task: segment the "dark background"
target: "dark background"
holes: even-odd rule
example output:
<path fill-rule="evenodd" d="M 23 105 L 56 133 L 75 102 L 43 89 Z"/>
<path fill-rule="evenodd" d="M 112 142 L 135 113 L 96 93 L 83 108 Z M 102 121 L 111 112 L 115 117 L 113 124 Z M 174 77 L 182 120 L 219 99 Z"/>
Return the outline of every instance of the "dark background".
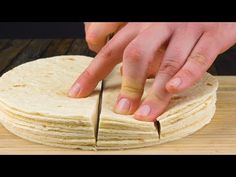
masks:
<path fill-rule="evenodd" d="M 84 26 L 82 22 L 0 22 L 0 38 L 6 38 L 10 39 L 21 38 L 21 39 L 26 38 L 83 38 L 84 36 Z"/>
<path fill-rule="evenodd" d="M 88 48 L 84 39 L 84 26 L 82 22 L 0 22 L 0 39 L 9 39 L 13 40 L 18 39 L 55 39 L 58 41 L 51 41 L 50 44 L 47 48 L 52 45 L 57 44 L 59 49 L 55 49 L 55 51 L 60 51 L 59 53 L 54 53 L 56 52 L 51 51 L 50 56 L 60 54 L 67 54 L 68 52 L 61 53 L 62 48 L 65 51 L 70 50 L 67 45 L 71 45 L 73 52 L 69 54 L 77 54 L 92 55 Z M 236 75 L 236 44 L 223 54 L 219 55 L 212 66 L 209 70 L 209 72 L 215 75 Z M 35 59 L 43 55 L 36 55 L 32 52 L 28 55 L 31 50 L 28 48 L 26 56 L 31 59 Z M 42 41 L 36 41 L 37 45 L 41 47 L 45 46 L 45 41 L 41 42 Z M 14 41 L 9 43 L 5 45 L 12 48 L 13 48 L 15 44 Z M 70 43 L 72 44 L 68 44 L 68 38 Z M 70 40 L 74 38 L 74 42 Z M 32 49 L 36 44 L 32 45 Z M 61 42 L 57 40 L 62 40 Z M 40 44 L 37 43 L 40 42 Z M 27 60 L 24 61 L 27 62 Z"/>

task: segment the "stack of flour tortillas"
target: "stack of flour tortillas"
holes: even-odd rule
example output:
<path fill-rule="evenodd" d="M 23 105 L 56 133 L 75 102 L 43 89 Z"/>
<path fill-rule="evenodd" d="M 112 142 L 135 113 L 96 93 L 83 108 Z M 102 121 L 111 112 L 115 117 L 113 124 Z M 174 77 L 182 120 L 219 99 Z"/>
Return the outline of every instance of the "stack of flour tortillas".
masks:
<path fill-rule="evenodd" d="M 120 89 L 121 79 L 118 65 L 113 71 L 103 82 L 103 89 L 100 82 L 92 95 L 86 98 L 71 98 L 67 96 L 68 90 L 78 76 L 89 64 L 93 58 L 82 56 L 59 56 L 49 58 L 41 59 L 21 65 L 4 74 L 0 79 L 0 121 L 11 132 L 25 139 L 42 144 L 60 147 L 85 149 L 89 150 L 96 149 L 120 149 L 144 147 L 178 139 L 193 133 L 209 123 L 215 112 L 216 92 L 218 85 L 217 80 L 209 74 L 205 75 L 202 80 L 186 91 L 178 95 L 174 95 L 168 108 L 162 115 L 158 117 L 156 122 L 144 122 L 136 120 L 130 115 L 120 115 L 113 112 L 113 107 Z M 145 89 L 147 91 L 153 80 L 148 80 Z"/>

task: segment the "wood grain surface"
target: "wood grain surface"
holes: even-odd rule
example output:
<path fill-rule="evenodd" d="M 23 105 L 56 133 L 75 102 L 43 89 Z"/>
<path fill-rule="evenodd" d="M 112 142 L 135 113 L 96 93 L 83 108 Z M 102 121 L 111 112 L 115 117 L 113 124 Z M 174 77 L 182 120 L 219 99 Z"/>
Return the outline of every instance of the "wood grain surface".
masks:
<path fill-rule="evenodd" d="M 26 62 L 34 60 L 38 58 L 49 57 L 59 55 L 80 55 L 95 56 L 95 53 L 89 50 L 85 40 L 83 39 L 14 39 L 16 40 L 10 39 L 0 39 L 0 75 L 16 66 Z M 236 75 L 236 45 L 230 48 L 231 49 L 224 53 L 218 56 L 218 57 L 211 67 L 207 71 L 214 75 Z"/>

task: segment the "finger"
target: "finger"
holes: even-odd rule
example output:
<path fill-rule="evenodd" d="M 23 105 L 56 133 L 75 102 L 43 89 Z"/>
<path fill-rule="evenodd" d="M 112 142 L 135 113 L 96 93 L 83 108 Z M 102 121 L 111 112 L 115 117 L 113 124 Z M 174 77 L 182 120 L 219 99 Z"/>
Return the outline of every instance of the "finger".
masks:
<path fill-rule="evenodd" d="M 181 30 L 183 31 L 177 31 L 173 34 L 166 51 L 159 69 L 156 77 L 147 98 L 145 99 L 140 107 L 135 114 L 135 118 L 139 120 L 149 121 L 153 121 L 164 111 L 168 104 L 171 98 L 171 94 L 167 92 L 165 86 L 171 77 L 173 77 L 185 62 L 192 49 L 199 38 L 201 34 L 200 32 Z"/>
<path fill-rule="evenodd" d="M 156 53 L 155 59 L 149 64 L 147 78 L 155 78 L 155 76 L 160 66 L 162 60 L 164 56 L 165 50 L 161 47 Z"/>
<path fill-rule="evenodd" d="M 184 65 L 178 73 L 167 83 L 166 87 L 170 93 L 177 93 L 182 91 L 190 87 L 204 75 L 204 74 L 211 65 L 221 50 L 221 44 L 217 42 L 216 36 L 212 36 L 211 34 L 205 32 L 197 44 L 189 57 Z"/>
<path fill-rule="evenodd" d="M 136 28 L 132 28 L 128 26 L 126 26 L 119 31 L 102 49 L 97 55 L 86 69 L 79 77 L 75 82 L 71 88 L 68 94 L 69 96 L 74 97 L 84 97 L 89 95 L 94 89 L 100 80 L 104 79 L 111 71 L 117 63 L 121 62 L 124 49 L 132 39 L 136 36 L 138 32 Z"/>
<path fill-rule="evenodd" d="M 161 78 L 161 76 L 157 74 L 157 75 L 152 86 L 149 91 L 148 94 L 145 99 L 139 107 L 137 111 L 135 112 L 134 117 L 135 119 L 143 121 L 154 121 L 165 109 L 167 107 L 171 97 L 171 94 L 167 92 L 163 85 L 165 85 L 166 81 L 169 79 L 167 75 L 163 75 Z M 157 82 L 158 80 L 158 84 Z"/>
<path fill-rule="evenodd" d="M 88 28 L 86 34 L 86 40 L 90 49 L 96 52 L 98 52 L 105 44 L 107 40 L 106 40 L 108 35 L 112 33 L 116 32 L 123 23 L 119 22 L 112 23 L 108 22 L 102 23 L 95 22 L 97 23 L 91 23 Z"/>
<path fill-rule="evenodd" d="M 151 62 L 149 65 L 147 73 L 147 78 L 154 78 L 156 74 L 156 72 L 157 72 L 160 65 L 160 63 L 164 55 L 165 50 L 161 48 L 162 49 L 159 49 L 156 53 L 155 59 L 152 61 Z M 123 74 L 123 70 L 122 72 L 123 68 L 121 64 L 120 69 L 120 73 L 122 77 Z"/>
<path fill-rule="evenodd" d="M 132 114 L 137 108 L 141 99 L 146 78 L 147 78 L 147 72 L 149 65 L 154 58 L 156 52 L 161 46 L 169 37 L 171 35 L 171 31 L 165 26 L 153 25 L 145 30 L 136 37 L 126 48 L 124 52 L 123 59 L 123 63 L 122 61 L 123 66 L 122 70 L 123 72 L 122 79 L 122 83 L 121 90 L 116 103 L 114 111 L 121 114 Z"/>
<path fill-rule="evenodd" d="M 156 52 L 156 54 L 155 59 L 152 61 L 151 62 L 149 65 L 147 73 L 147 78 L 154 78 L 158 69 L 160 65 L 160 61 L 161 61 L 164 55 L 165 50 L 161 48 Z M 120 73 L 122 77 L 123 74 L 123 70 L 122 72 L 123 68 L 121 64 L 120 69 Z"/>
<path fill-rule="evenodd" d="M 85 34 L 86 34 L 89 27 L 91 23 L 92 22 L 84 22 L 85 30 Z"/>

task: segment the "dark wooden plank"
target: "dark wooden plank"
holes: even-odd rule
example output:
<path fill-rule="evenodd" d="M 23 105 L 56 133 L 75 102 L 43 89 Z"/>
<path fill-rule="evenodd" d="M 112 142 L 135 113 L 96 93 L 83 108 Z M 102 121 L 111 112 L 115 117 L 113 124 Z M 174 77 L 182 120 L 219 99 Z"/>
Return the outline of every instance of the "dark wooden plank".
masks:
<path fill-rule="evenodd" d="M 41 58 L 42 53 L 46 50 L 50 43 L 51 39 L 34 39 L 36 40 L 32 40 L 26 48 L 18 54 L 8 67 L 4 69 L 2 73 L 3 73 L 17 66 L 26 62 L 28 62 L 36 59 Z"/>
<path fill-rule="evenodd" d="M 72 45 L 75 39 L 53 39 L 50 44 L 49 46 L 42 56 L 43 57 L 48 57 L 60 55 L 65 55 L 68 51 Z"/>
<path fill-rule="evenodd" d="M 12 40 L 5 45 L 0 52 L 0 72 L 2 72 L 22 50 L 29 44 L 31 40 Z"/>
<path fill-rule="evenodd" d="M 71 47 L 67 53 L 69 55 L 85 55 L 90 56 L 91 53 L 88 48 L 86 41 L 83 39 L 76 39 L 73 43 Z"/>
<path fill-rule="evenodd" d="M 8 47 L 13 40 L 7 39 L 0 39 L 0 51 L 3 50 Z"/>
<path fill-rule="evenodd" d="M 96 53 L 88 49 L 89 51 L 88 52 L 88 56 L 95 57 L 96 55 Z"/>

